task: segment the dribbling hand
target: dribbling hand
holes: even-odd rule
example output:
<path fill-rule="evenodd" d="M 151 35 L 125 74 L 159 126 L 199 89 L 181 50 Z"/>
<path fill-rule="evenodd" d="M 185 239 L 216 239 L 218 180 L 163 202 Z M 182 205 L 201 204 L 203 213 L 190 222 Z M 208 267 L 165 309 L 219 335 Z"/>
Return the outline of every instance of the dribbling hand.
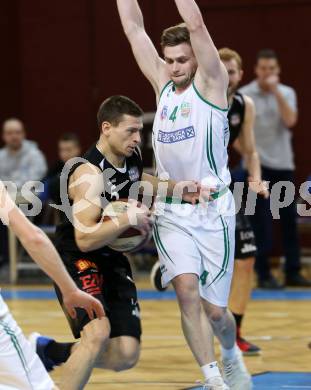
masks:
<path fill-rule="evenodd" d="M 75 319 L 77 314 L 75 308 L 81 308 L 85 310 L 88 314 L 90 321 L 97 317 L 99 319 L 106 315 L 102 305 L 100 301 L 93 297 L 93 296 L 82 291 L 77 288 L 71 292 L 63 294 L 63 302 L 70 316 Z"/>

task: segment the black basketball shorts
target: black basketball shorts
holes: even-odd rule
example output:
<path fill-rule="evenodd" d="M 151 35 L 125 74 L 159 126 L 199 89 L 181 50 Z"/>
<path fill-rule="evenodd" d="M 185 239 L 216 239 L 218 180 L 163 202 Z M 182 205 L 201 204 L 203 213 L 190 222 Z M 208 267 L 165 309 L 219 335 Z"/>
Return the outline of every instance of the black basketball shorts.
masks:
<path fill-rule="evenodd" d="M 249 218 L 245 214 L 244 208 L 242 207 L 236 216 L 235 244 L 235 259 L 241 260 L 256 256 L 257 250 L 254 232 L 251 225 Z"/>
<path fill-rule="evenodd" d="M 111 326 L 110 338 L 122 336 L 130 336 L 134 337 L 140 341 L 141 331 L 140 310 L 137 298 L 137 292 L 135 284 L 132 278 L 131 268 L 127 258 L 122 253 L 118 253 L 111 255 L 94 253 L 66 252 L 60 254 L 69 273 L 75 282 L 79 289 L 97 298 L 103 305 Z M 62 299 L 62 295 L 58 287 L 55 286 L 56 293 L 71 328 L 73 334 L 75 338 L 79 338 L 82 330 L 85 325 L 91 321 L 88 316 L 85 310 L 77 308 L 77 318 L 72 320 L 63 304 Z"/>

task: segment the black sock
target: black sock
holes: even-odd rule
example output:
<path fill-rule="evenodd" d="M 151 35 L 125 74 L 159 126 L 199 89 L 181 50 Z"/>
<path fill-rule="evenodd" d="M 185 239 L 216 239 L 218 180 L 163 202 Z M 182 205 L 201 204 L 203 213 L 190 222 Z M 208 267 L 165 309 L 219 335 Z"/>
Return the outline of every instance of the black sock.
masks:
<path fill-rule="evenodd" d="M 47 357 L 54 361 L 57 365 L 60 364 L 65 363 L 68 359 L 70 355 L 72 346 L 76 343 L 60 343 L 53 340 L 53 341 L 50 342 L 46 348 L 45 353 Z"/>
<path fill-rule="evenodd" d="M 242 322 L 244 315 L 245 314 L 236 314 L 232 312 L 233 315 L 236 323 L 237 332 L 237 336 L 240 337 L 240 330 Z"/>

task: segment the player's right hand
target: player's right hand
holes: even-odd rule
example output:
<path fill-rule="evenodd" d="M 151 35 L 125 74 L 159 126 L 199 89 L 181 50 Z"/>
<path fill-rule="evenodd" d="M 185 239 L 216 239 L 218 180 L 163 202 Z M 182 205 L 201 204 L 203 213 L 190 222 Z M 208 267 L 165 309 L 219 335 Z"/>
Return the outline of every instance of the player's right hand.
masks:
<path fill-rule="evenodd" d="M 143 233 L 141 234 L 148 234 L 152 228 L 153 222 L 152 216 L 152 212 L 145 205 L 140 202 L 133 200 L 129 199 L 131 200 L 128 200 L 129 206 L 127 210 L 127 214 L 130 224 L 138 229 Z"/>
<path fill-rule="evenodd" d="M 106 315 L 103 307 L 100 301 L 91 295 L 84 292 L 77 288 L 70 292 L 63 293 L 63 302 L 70 316 L 75 319 L 77 314 L 75 308 L 81 308 L 86 310 L 91 321 L 95 318 L 95 316 L 99 319 Z"/>

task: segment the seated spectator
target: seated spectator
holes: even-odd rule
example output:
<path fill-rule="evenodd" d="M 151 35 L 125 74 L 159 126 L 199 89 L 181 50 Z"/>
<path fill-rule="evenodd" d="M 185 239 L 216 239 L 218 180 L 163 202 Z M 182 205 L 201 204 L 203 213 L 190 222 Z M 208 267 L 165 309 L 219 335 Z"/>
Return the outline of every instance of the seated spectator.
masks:
<path fill-rule="evenodd" d="M 23 123 L 17 119 L 13 118 L 5 121 L 3 125 L 3 139 L 5 146 L 0 149 L 0 179 L 3 181 L 9 181 L 13 182 L 17 185 L 17 189 L 20 190 L 24 183 L 28 181 L 34 180 L 34 181 L 42 179 L 47 170 L 47 166 L 45 158 L 35 142 L 31 141 L 25 139 L 26 135 Z"/>
<path fill-rule="evenodd" d="M 15 183 L 19 192 L 23 184 L 29 181 L 36 181 L 42 179 L 46 172 L 47 166 L 45 158 L 41 151 L 37 147 L 36 143 L 25 139 L 26 135 L 24 125 L 20 120 L 13 118 L 4 121 L 3 126 L 2 135 L 5 146 L 0 149 L 0 180 L 5 181 L 9 181 Z M 0 266 L 8 262 L 8 248 L 7 227 L 0 222 Z"/>
<path fill-rule="evenodd" d="M 45 188 L 45 198 L 48 198 L 52 200 L 57 204 L 61 203 L 60 202 L 59 190 L 60 184 L 60 175 L 64 166 L 66 162 L 72 158 L 80 156 L 81 152 L 80 143 L 79 139 L 77 135 L 73 133 L 64 133 L 60 138 L 58 142 L 58 154 L 59 160 L 49 169 L 47 174 L 44 180 Z"/>

